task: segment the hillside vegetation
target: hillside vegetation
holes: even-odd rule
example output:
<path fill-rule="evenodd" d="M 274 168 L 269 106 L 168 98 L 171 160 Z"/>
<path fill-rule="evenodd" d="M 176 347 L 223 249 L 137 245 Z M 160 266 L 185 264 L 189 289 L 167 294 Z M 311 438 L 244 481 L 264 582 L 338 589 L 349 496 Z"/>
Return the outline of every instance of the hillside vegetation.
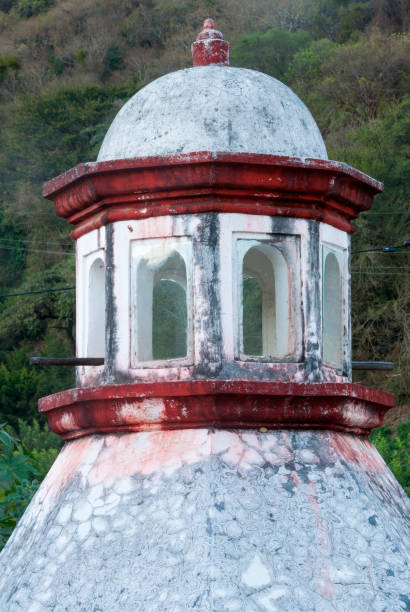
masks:
<path fill-rule="evenodd" d="M 407 0 L 224 0 L 23 0 L 0 0 L 0 295 L 16 292 L 28 292 L 18 297 L 0 297 L 0 421 L 12 428 L 3 437 L 3 446 L 12 457 L 25 452 L 34 470 L 43 441 L 50 462 L 59 444 L 35 423 L 37 398 L 75 383 L 71 369 L 29 368 L 29 355 L 67 356 L 74 353 L 74 292 L 35 293 L 31 291 L 74 285 L 74 258 L 69 225 L 55 216 L 51 204 L 41 198 L 42 183 L 78 163 L 95 159 L 105 131 L 123 103 L 140 87 L 164 73 L 191 65 L 190 46 L 206 17 L 211 15 L 232 45 L 231 64 L 265 71 L 289 85 L 310 108 L 325 138 L 330 158 L 347 162 L 385 183 L 385 193 L 377 197 L 371 211 L 362 215 L 353 238 L 353 251 L 401 244 L 410 238 L 410 207 L 408 202 L 410 173 L 410 10 Z M 361 373 L 357 380 L 394 392 L 403 416 L 409 403 L 410 355 L 410 248 L 389 253 L 372 251 L 352 256 L 353 359 L 358 360 L 394 360 L 395 371 L 384 374 Z M 395 437 L 384 428 L 374 439 L 405 486 L 410 476 L 396 466 L 407 451 L 408 427 Z M 7 507 L 18 515 L 35 487 L 30 469 L 6 486 L 0 482 L 0 506 L 22 481 L 29 487 Z M 37 477 L 46 470 L 44 456 Z M 24 440 L 19 448 L 16 434 Z"/>

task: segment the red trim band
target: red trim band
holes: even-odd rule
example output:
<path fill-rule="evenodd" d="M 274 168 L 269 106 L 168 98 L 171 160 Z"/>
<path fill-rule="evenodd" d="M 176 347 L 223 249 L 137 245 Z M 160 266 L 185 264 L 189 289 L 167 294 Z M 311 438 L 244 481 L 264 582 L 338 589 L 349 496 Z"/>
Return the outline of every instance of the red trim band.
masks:
<path fill-rule="evenodd" d="M 39 403 L 39 410 L 47 416 L 50 428 L 64 439 L 70 439 L 96 433 L 213 427 L 226 428 L 261 428 L 330 429 L 368 435 L 370 430 L 381 425 L 384 414 L 394 403 L 394 398 L 391 394 L 350 383 L 319 383 L 315 384 L 275 383 L 252 381 L 216 381 L 209 381 L 125 384 L 67 390 L 41 399 Z"/>
<path fill-rule="evenodd" d="M 354 232 L 351 220 L 370 208 L 374 195 L 384 189 L 382 184 L 345 164 L 331 161 L 251 154 L 236 154 L 199 152 L 175 156 L 142 158 L 82 164 L 57 177 L 44 185 L 43 196 L 54 201 L 57 214 L 67 219 L 77 227 L 72 234 L 74 238 L 103 225 L 120 220 L 140 219 L 153 216 L 205 212 L 234 212 L 307 218 L 325 222 L 345 231 Z"/>

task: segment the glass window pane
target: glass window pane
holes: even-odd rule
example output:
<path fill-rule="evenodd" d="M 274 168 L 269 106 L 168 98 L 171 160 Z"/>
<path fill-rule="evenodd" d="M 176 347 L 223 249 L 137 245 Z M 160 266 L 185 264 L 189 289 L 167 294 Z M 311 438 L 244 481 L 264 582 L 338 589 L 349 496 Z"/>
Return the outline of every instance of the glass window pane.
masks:
<path fill-rule="evenodd" d="M 87 357 L 104 357 L 105 351 L 105 275 L 104 264 L 101 258 L 97 258 L 91 266 L 89 272 L 88 295 L 88 320 L 87 324 L 88 328 L 87 339 Z"/>
<path fill-rule="evenodd" d="M 334 253 L 324 251 L 325 259 L 323 281 L 323 362 L 328 365 L 338 367 L 342 367 L 342 328 L 343 324 L 342 315 L 342 281 L 340 268 L 338 260 Z"/>
<path fill-rule="evenodd" d="M 182 286 L 173 280 L 163 278 L 154 285 L 153 290 L 152 337 L 153 359 L 167 359 L 183 357 L 187 355 L 187 308 L 186 291 Z"/>
<path fill-rule="evenodd" d="M 242 270 L 242 350 L 246 355 L 278 358 L 288 354 L 293 344 L 293 338 L 289 338 L 289 278 L 287 262 L 279 249 L 268 243 L 249 240 L 239 240 L 239 247 L 243 253 Z"/>
<path fill-rule="evenodd" d="M 132 367 L 138 367 L 139 363 L 177 359 L 188 356 L 190 341 L 188 331 L 191 323 L 188 274 L 186 262 L 190 262 L 191 242 L 181 238 L 137 240 L 133 245 L 132 267 Z M 157 367 L 162 367 L 158 362 Z"/>
<path fill-rule="evenodd" d="M 249 355 L 263 355 L 262 318 L 262 290 L 256 278 L 250 276 L 243 279 L 243 338 L 244 352 Z"/>

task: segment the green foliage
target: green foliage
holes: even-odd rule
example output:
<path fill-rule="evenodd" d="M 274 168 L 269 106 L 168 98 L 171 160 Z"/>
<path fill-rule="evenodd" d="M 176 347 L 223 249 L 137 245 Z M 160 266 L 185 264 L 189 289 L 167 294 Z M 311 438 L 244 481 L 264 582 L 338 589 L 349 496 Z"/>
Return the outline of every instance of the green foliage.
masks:
<path fill-rule="evenodd" d="M 9 428 L 6 429 L 4 424 L 0 424 L 0 549 L 2 548 L 38 487 L 39 481 L 45 476 L 56 457 L 61 444 L 58 436 L 49 431 L 47 427 L 41 428 L 37 422 L 33 421 L 31 425 L 23 420 L 19 420 L 18 425 L 20 441 Z"/>
<path fill-rule="evenodd" d="M 17 72 L 21 67 L 21 61 L 17 56 L 13 55 L 6 55 L 4 56 L 0 56 L 0 84 L 2 83 L 7 73 L 12 71 Z"/>
<path fill-rule="evenodd" d="M 24 347 L 10 352 L 0 364 L 0 414 L 2 419 L 6 420 L 11 425 L 16 427 L 20 418 L 35 418 L 37 414 L 37 402 L 39 398 L 73 385 L 74 381 L 72 369 L 68 368 L 63 372 L 59 372 L 58 368 L 34 367 L 29 365 L 29 356 L 31 356 Z"/>
<path fill-rule="evenodd" d="M 63 292 L 31 294 L 8 298 L 0 302 L 0 337 L 3 342 L 3 349 L 9 349 L 18 342 L 26 339 L 33 340 L 40 340 L 44 335 L 52 321 L 57 329 L 64 331 L 68 340 L 73 342 L 72 330 L 74 318 L 74 308 L 75 298 L 74 291 L 61 291 Z M 19 288 L 23 291 L 33 291 L 74 285 L 74 261 L 70 258 L 52 266 L 48 269 L 42 270 L 32 274 L 30 278 Z"/>
<path fill-rule="evenodd" d="M 376 31 L 367 37 L 361 36 L 356 42 L 343 45 L 333 43 L 326 39 L 312 42 L 307 48 L 295 54 L 286 74 L 286 81 L 304 101 L 312 112 L 325 136 L 337 132 L 342 128 L 356 126 L 376 118 L 382 113 L 385 106 L 401 100 L 408 93 L 409 83 L 409 72 L 410 36 L 393 36 L 387 37 Z"/>
<path fill-rule="evenodd" d="M 0 293 L 7 293 L 7 288 L 20 279 L 24 271 L 25 265 L 25 259 L 24 244 L 22 240 L 21 233 L 4 220 L 4 215 L 0 210 Z"/>
<path fill-rule="evenodd" d="M 24 448 L 17 439 L 12 436 L 9 432 L 4 429 L 5 426 L 3 422 L 0 426 L 0 489 L 9 490 L 13 485 L 14 481 L 21 481 L 34 474 L 35 470 L 29 460 L 29 456 Z"/>
<path fill-rule="evenodd" d="M 0 11 L 8 12 L 18 1 L 19 0 L 0 0 Z"/>
<path fill-rule="evenodd" d="M 370 436 L 370 439 L 382 456 L 393 473 L 408 495 L 410 495 L 410 421 L 398 425 L 395 437 L 390 428 L 385 426 L 373 430 Z"/>
<path fill-rule="evenodd" d="M 396 398 L 400 403 L 408 401 L 408 393 L 410 385 L 410 330 L 408 317 L 410 310 L 410 277 L 408 273 L 408 250 L 393 255 L 382 253 L 365 253 L 352 256 L 352 307 L 353 351 L 356 359 L 373 359 L 386 360 L 388 355 L 395 363 L 395 370 L 383 378 L 376 374 L 361 375 L 360 381 L 381 385 L 396 394 Z M 402 102 L 385 106 L 380 117 L 346 133 L 335 135 L 330 151 L 332 157 L 346 162 L 377 178 L 385 183 L 385 192 L 377 197 L 371 212 L 362 214 L 357 223 L 358 231 L 353 235 L 352 250 L 401 243 L 410 237 L 410 208 L 408 202 L 408 187 L 410 180 L 410 98 L 406 97 Z"/>
<path fill-rule="evenodd" d="M 3 135 L 4 143 L 7 147 L 8 171 L 4 161 L 6 184 L 11 190 L 15 191 L 16 181 L 21 180 L 20 168 L 24 167 L 24 177 L 26 181 L 33 181 L 38 184 L 85 160 L 89 160 L 91 148 L 89 135 L 85 130 L 104 121 L 109 123 L 115 111 L 115 104 L 129 97 L 137 88 L 135 82 L 119 85 L 89 85 L 65 88 L 49 91 L 40 96 L 25 96 L 20 99 L 9 124 L 5 126 Z"/>
<path fill-rule="evenodd" d="M 79 49 L 75 54 L 75 58 L 78 63 L 83 64 L 87 58 L 88 56 L 88 52 L 83 49 Z"/>
<path fill-rule="evenodd" d="M 371 8 L 368 2 L 355 2 L 349 6 L 340 8 L 339 11 L 340 29 L 339 40 L 343 42 L 347 40 L 358 31 L 363 31 L 365 27 L 371 20 Z"/>
<path fill-rule="evenodd" d="M 62 59 L 58 57 L 57 58 L 53 52 L 49 57 L 49 63 L 51 68 L 56 75 L 59 76 L 63 73 L 64 69 L 64 63 Z"/>
<path fill-rule="evenodd" d="M 353 35 L 361 31 L 370 23 L 373 16 L 372 3 L 368 0 L 361 1 L 353 0 L 316 0 L 311 16 L 311 29 L 316 38 L 329 37 L 334 41 L 345 42 Z"/>
<path fill-rule="evenodd" d="M 103 64 L 104 68 L 102 77 L 104 81 L 109 77 L 112 72 L 121 69 L 124 63 L 123 60 L 123 53 L 121 49 L 116 45 L 111 45 L 107 50 L 104 56 Z"/>
<path fill-rule="evenodd" d="M 0 548 L 3 546 L 15 526 L 18 519 L 24 511 L 27 504 L 36 490 L 38 483 L 31 479 L 36 475 L 36 471 L 29 454 L 16 438 L 13 437 L 5 428 L 4 424 L 0 424 Z"/>
<path fill-rule="evenodd" d="M 315 92 L 323 77 L 322 71 L 323 64 L 335 48 L 336 44 L 328 39 L 322 39 L 313 41 L 305 48 L 295 53 L 288 67 L 285 77 L 286 82 L 291 84 L 297 86 L 299 95 L 305 98 L 311 93 Z"/>
<path fill-rule="evenodd" d="M 47 11 L 54 4 L 54 0 L 18 0 L 17 4 L 15 5 L 15 9 L 18 15 L 22 18 L 26 19 Z"/>
<path fill-rule="evenodd" d="M 231 54 L 231 64 L 262 71 L 273 76 L 278 79 L 283 80 L 289 65 L 295 53 L 306 47 L 309 43 L 311 39 L 308 33 L 304 32 L 287 32 L 283 30 L 273 29 L 263 34 L 255 33 L 249 34 L 241 37 L 233 47 Z"/>
<path fill-rule="evenodd" d="M 45 423 L 42 428 L 37 419 L 33 419 L 30 423 L 22 419 L 18 419 L 18 433 L 22 444 L 29 453 L 36 470 L 37 476 L 41 479 L 45 477 L 56 457 L 61 447 L 61 440 L 59 436 L 50 431 Z"/>

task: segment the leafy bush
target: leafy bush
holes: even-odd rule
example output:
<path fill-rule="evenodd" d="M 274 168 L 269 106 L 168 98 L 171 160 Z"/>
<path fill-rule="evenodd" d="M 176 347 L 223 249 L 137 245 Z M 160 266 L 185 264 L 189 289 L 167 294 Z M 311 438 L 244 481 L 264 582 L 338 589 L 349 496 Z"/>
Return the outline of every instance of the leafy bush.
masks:
<path fill-rule="evenodd" d="M 390 428 L 385 426 L 373 430 L 370 436 L 370 440 L 375 446 L 393 473 L 408 495 L 410 495 L 410 420 L 397 426 L 396 436 L 393 436 Z"/>
<path fill-rule="evenodd" d="M 46 11 L 54 4 L 54 0 L 18 0 L 15 9 L 18 15 L 23 18 L 29 18 L 36 15 Z"/>
<path fill-rule="evenodd" d="M 4 56 L 0 56 L 0 84 L 2 83 L 5 77 L 8 72 L 13 71 L 15 72 L 21 69 L 21 61 L 17 56 L 13 55 L 6 55 Z"/>
<path fill-rule="evenodd" d="M 32 419 L 31 424 L 24 419 L 18 419 L 18 431 L 19 437 L 23 446 L 30 454 L 31 459 L 35 467 L 38 477 L 41 479 L 45 477 L 56 457 L 61 447 L 61 440 L 59 436 L 50 431 L 45 423 L 42 427 L 36 419 Z"/>
<path fill-rule="evenodd" d="M 395 370 L 382 376 L 378 373 L 359 374 L 356 380 L 376 385 L 395 393 L 398 403 L 407 403 L 410 384 L 410 329 L 409 325 L 410 299 L 410 287 L 408 269 L 408 248 L 394 254 L 382 253 L 365 253 L 352 255 L 352 325 L 353 353 L 356 359 L 394 360 Z M 410 142 L 410 98 L 405 98 L 400 103 L 385 105 L 382 114 L 375 120 L 362 124 L 359 128 L 335 135 L 332 145 L 329 149 L 331 158 L 343 160 L 385 183 L 385 192 L 377 197 L 370 212 L 361 215 L 357 222 L 358 231 L 353 235 L 352 250 L 401 243 L 410 237 L 410 218 L 408 202 L 408 187 L 410 180 L 410 160 L 408 153 Z"/>
<path fill-rule="evenodd" d="M 73 386 L 74 382 L 73 368 L 34 367 L 29 365 L 29 355 L 26 348 L 21 348 L 9 353 L 0 365 L 0 417 L 16 428 L 20 418 L 34 418 L 38 416 L 37 406 L 39 398 L 61 390 L 61 389 Z M 50 350 L 47 355 L 59 356 L 57 350 Z M 57 345 L 58 338 L 54 341 Z"/>
<path fill-rule="evenodd" d="M 4 424 L 0 424 L 0 549 L 3 547 L 37 489 L 41 481 L 49 470 L 57 455 L 61 444 L 59 437 L 49 431 L 46 425 L 42 428 L 34 419 L 31 424 L 19 419 L 18 426 L 20 441 L 15 435 L 12 429 L 6 428 Z"/>
<path fill-rule="evenodd" d="M 92 156 L 92 148 L 89 134 L 86 130 L 103 122 L 108 126 L 119 107 L 138 87 L 134 80 L 120 85 L 87 85 L 76 87 L 68 87 L 46 92 L 39 96 L 27 96 L 21 97 L 11 120 L 2 130 L 0 161 L 6 193 L 13 199 L 23 178 L 20 168 L 24 167 L 24 181 L 36 185 L 35 193 L 39 193 L 41 183 L 81 162 L 90 161 Z"/>
<path fill-rule="evenodd" d="M 0 548 L 4 545 L 15 526 L 17 522 L 38 486 L 38 482 L 32 478 L 38 474 L 37 473 L 29 454 L 17 439 L 12 436 L 9 432 L 5 430 L 5 425 L 1 423 L 0 428 Z"/>
<path fill-rule="evenodd" d="M 306 47 L 309 43 L 311 39 L 308 33 L 300 31 L 298 32 L 287 32 L 283 30 L 272 29 L 263 34 L 253 33 L 241 37 L 233 47 L 231 54 L 231 64 L 258 70 L 271 75 L 280 80 L 283 80 L 289 65 L 295 53 Z"/>

